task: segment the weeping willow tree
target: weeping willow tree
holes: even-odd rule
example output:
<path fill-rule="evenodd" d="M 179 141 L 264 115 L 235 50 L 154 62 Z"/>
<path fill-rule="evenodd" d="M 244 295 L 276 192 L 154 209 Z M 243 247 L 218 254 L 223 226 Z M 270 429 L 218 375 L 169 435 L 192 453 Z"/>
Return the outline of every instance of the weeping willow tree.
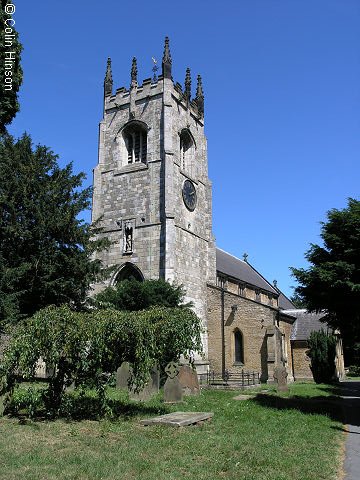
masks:
<path fill-rule="evenodd" d="M 76 311 L 66 306 L 45 308 L 15 328 L 10 344 L 5 353 L 0 368 L 0 376 L 2 380 L 0 395 L 5 395 L 10 403 L 16 385 L 22 380 L 33 381 L 37 362 L 41 356 L 51 373 L 48 386 L 44 393 L 44 400 L 47 413 L 53 417 L 59 414 L 66 386 L 74 382 L 78 386 L 91 386 L 97 390 L 102 405 L 105 405 L 105 387 L 111 374 L 125 361 L 132 363 L 132 385 L 135 390 L 142 389 L 154 364 L 164 366 L 169 360 L 178 359 L 182 354 L 186 357 L 190 350 L 202 352 L 200 320 L 190 308 L 178 308 L 156 307 L 137 312 L 119 311 L 109 309 L 93 311 L 89 313 Z"/>

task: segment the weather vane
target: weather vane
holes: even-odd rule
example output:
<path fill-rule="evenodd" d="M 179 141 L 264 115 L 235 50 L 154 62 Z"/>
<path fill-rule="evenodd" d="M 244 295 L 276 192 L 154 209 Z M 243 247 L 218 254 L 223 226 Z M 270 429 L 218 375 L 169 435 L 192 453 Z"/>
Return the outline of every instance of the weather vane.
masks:
<path fill-rule="evenodd" d="M 152 69 L 153 73 L 153 83 L 156 83 L 158 79 L 157 74 L 158 69 L 157 62 L 157 61 L 153 56 L 152 59 L 154 65 Z"/>

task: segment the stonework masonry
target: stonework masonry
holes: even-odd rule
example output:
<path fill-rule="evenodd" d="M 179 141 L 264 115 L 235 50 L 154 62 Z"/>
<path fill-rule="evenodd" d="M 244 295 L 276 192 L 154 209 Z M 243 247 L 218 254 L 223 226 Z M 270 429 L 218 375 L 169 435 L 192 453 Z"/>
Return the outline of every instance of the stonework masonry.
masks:
<path fill-rule="evenodd" d="M 270 340 L 274 344 L 269 344 L 268 330 L 272 328 L 281 335 L 283 329 L 288 343 L 290 325 L 285 322 L 279 329 L 277 325 L 278 309 L 240 296 L 225 290 L 224 295 L 224 319 L 225 369 L 234 373 L 242 370 L 260 372 L 261 382 L 271 381 L 274 367 L 281 359 L 275 357 L 276 343 L 278 339 L 272 335 Z M 208 323 L 209 347 L 209 359 L 210 367 L 217 372 L 222 372 L 222 333 L 221 329 L 222 311 L 222 289 L 208 284 Z M 235 361 L 235 354 L 234 333 L 237 329 L 241 331 L 243 339 L 243 363 L 238 365 Z M 291 378 L 292 376 L 291 366 L 284 355 L 284 361 Z M 274 358 L 269 357 L 270 350 L 274 350 Z M 232 308 L 236 305 L 236 309 Z"/>
<path fill-rule="evenodd" d="M 226 264 L 235 262 L 248 279 L 228 277 L 220 289 L 217 268 L 217 252 L 212 232 L 212 186 L 208 176 L 207 143 L 204 131 L 204 100 L 201 77 L 197 78 L 196 98 L 191 99 L 191 72 L 187 69 L 184 89 L 171 78 L 172 61 L 168 41 L 166 37 L 161 75 L 153 79 L 147 79 L 140 85 L 137 78 L 137 63 L 134 57 L 132 62 L 129 88 L 118 88 L 114 94 L 110 59 L 108 59 L 104 85 L 104 114 L 99 126 L 99 147 L 98 164 L 94 170 L 92 222 L 99 220 L 103 235 L 112 242 L 109 250 L 96 254 L 105 266 L 114 266 L 114 274 L 104 282 L 93 286 L 94 293 L 135 273 L 139 279 L 163 279 L 183 285 L 186 291 L 186 300 L 193 303 L 195 311 L 202 320 L 204 357 L 195 357 L 198 373 L 205 373 L 209 367 L 219 371 L 223 367 L 221 318 L 225 317 L 225 366 L 230 371 L 242 368 L 261 373 L 262 380 L 271 380 L 274 366 L 285 363 L 290 370 L 287 360 L 291 325 L 279 315 L 278 292 L 250 266 L 225 252 L 221 254 Z M 235 362 L 235 347 L 234 332 L 237 328 L 243 339 L 243 362 Z M 191 186 L 187 194 L 185 185 Z"/>
<path fill-rule="evenodd" d="M 109 250 L 97 256 L 107 266 L 116 266 L 115 274 L 106 282 L 94 286 L 94 292 L 116 282 L 117 275 L 125 264 L 135 264 L 145 279 L 161 278 L 184 285 L 187 293 L 186 301 L 192 301 L 196 312 L 202 320 L 204 329 L 203 340 L 205 354 L 207 358 L 206 282 L 215 282 L 216 275 L 214 239 L 212 233 L 211 183 L 208 178 L 207 153 L 203 114 L 195 102 L 185 97 L 179 85 L 174 85 L 167 67 L 165 76 L 160 76 L 156 81 L 146 80 L 139 87 L 136 77 L 136 59 L 133 63 L 130 89 L 120 88 L 112 95 L 111 65 L 109 61 L 105 83 L 104 118 L 100 123 L 99 142 L 99 161 L 94 170 L 94 184 L 92 222 L 100 218 L 104 234 L 113 242 Z M 126 133 L 129 129 L 138 130 L 146 135 L 146 159 L 137 162 L 129 161 L 129 146 Z M 196 207 L 192 211 L 184 204 L 182 191 L 185 180 L 190 180 L 196 191 Z M 131 251 L 126 251 L 124 226 L 129 223 L 133 226 Z M 184 136 L 190 139 L 185 151 L 181 143 Z M 198 364 L 203 363 L 206 370 L 207 362 L 198 357 Z"/>

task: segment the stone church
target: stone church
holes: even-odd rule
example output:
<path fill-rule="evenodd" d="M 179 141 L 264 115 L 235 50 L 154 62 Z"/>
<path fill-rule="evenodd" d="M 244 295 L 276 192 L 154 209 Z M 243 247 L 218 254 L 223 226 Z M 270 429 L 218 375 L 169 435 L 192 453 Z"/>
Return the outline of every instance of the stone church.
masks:
<path fill-rule="evenodd" d="M 110 58 L 108 62 L 104 83 L 104 115 L 100 123 L 98 164 L 94 170 L 94 183 L 92 221 L 102 217 L 103 234 L 113 242 L 109 250 L 97 255 L 106 266 L 117 266 L 112 276 L 107 282 L 95 286 L 95 291 L 130 277 L 140 280 L 162 278 L 185 286 L 188 301 L 192 301 L 196 312 L 202 321 L 204 329 L 202 338 L 205 356 L 196 358 L 197 373 L 205 373 L 210 369 L 220 373 L 244 370 L 257 372 L 263 381 L 272 381 L 275 366 L 285 365 L 289 380 L 293 378 L 290 336 L 295 317 L 283 311 L 295 308 L 291 302 L 245 260 L 239 259 L 216 247 L 212 231 L 212 187 L 208 175 L 207 145 L 204 129 L 204 97 L 201 78 L 198 74 L 195 99 L 191 95 L 191 73 L 187 68 L 184 86 L 174 82 L 172 76 L 172 61 L 168 38 L 165 38 L 161 75 L 138 82 L 136 58 L 132 60 L 129 88 L 121 87 L 114 91 Z"/>

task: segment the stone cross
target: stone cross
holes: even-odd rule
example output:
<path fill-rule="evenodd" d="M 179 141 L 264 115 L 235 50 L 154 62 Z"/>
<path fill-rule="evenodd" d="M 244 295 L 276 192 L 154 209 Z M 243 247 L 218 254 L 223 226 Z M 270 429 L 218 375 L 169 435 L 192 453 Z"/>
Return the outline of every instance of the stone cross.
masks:
<path fill-rule="evenodd" d="M 285 367 L 283 366 L 279 366 L 275 368 L 274 373 L 274 378 L 277 382 L 277 387 L 278 391 L 288 391 L 289 389 L 287 383 L 287 378 L 288 374 Z"/>
<path fill-rule="evenodd" d="M 169 362 L 165 368 L 165 372 L 169 378 L 173 379 L 174 378 L 178 375 L 180 368 L 179 364 L 173 361 L 171 362 Z"/>

